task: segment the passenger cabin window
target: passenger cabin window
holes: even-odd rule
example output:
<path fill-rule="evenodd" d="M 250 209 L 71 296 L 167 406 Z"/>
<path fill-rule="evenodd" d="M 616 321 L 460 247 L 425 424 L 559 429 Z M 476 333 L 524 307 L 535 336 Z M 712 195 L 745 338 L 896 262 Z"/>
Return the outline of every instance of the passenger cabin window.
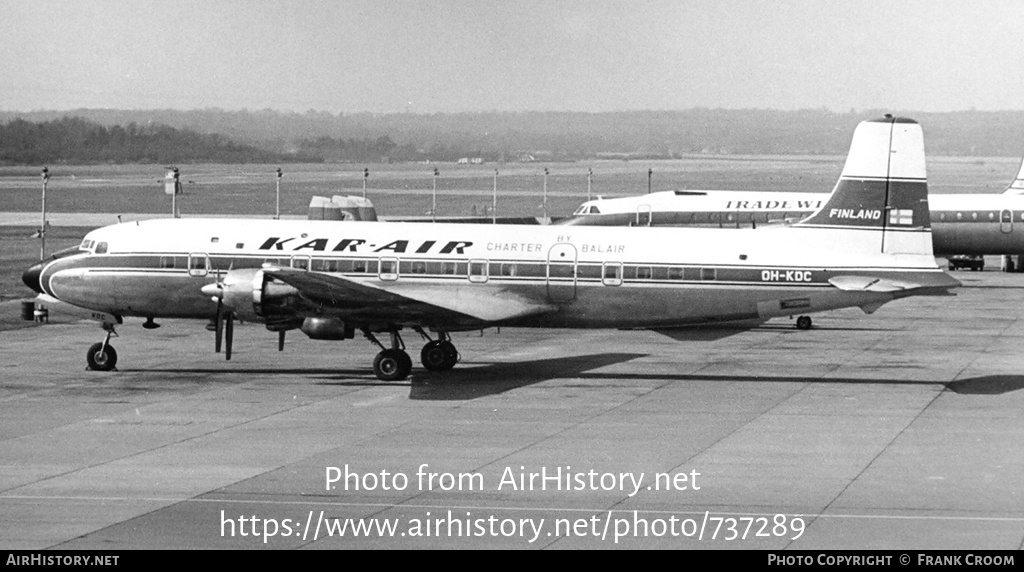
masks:
<path fill-rule="evenodd" d="M 96 254 L 103 254 L 108 252 L 108 246 L 107 242 L 100 242 L 96 244 L 95 251 Z"/>
<path fill-rule="evenodd" d="M 647 266 L 638 266 L 636 269 L 636 278 L 643 280 L 650 279 L 652 276 L 652 272 L 651 267 Z"/>
<path fill-rule="evenodd" d="M 468 277 L 470 281 L 479 283 L 486 282 L 488 278 L 487 272 L 488 266 L 487 261 L 481 260 L 470 260 L 468 267 Z"/>
<path fill-rule="evenodd" d="M 621 285 L 623 272 L 622 265 L 621 263 L 604 263 L 602 279 L 604 285 L 611 286 L 616 286 Z"/>
<path fill-rule="evenodd" d="M 160 268 L 165 269 L 171 269 L 175 268 L 175 257 L 171 256 L 160 256 Z"/>
<path fill-rule="evenodd" d="M 379 276 L 380 280 L 393 281 L 398 279 L 398 260 L 394 258 L 380 258 Z"/>
<path fill-rule="evenodd" d="M 203 254 L 189 254 L 188 269 L 190 276 L 206 276 L 209 267 L 207 255 Z"/>

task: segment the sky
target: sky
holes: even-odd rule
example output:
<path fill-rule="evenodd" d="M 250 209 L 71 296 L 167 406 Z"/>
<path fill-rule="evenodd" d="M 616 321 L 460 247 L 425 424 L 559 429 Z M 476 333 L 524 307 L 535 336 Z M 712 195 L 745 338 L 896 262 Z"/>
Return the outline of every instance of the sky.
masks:
<path fill-rule="evenodd" d="M 1024 109 L 1024 2 L 1017 0 L 692 0 L 443 0 L 206 0 L 0 0 L 0 110 L 21 111 L 90 108 L 147 109 L 200 109 L 410 113 L 505 111 L 572 111 L 673 110 L 694 108 L 827 109 L 839 112 L 870 109 L 901 109 L 930 112 Z"/>

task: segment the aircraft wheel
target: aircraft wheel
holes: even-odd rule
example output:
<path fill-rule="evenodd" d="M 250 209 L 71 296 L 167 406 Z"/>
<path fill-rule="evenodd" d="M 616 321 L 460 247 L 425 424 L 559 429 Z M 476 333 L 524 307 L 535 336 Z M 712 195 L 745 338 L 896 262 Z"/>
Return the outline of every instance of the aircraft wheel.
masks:
<path fill-rule="evenodd" d="M 446 359 L 441 369 L 446 370 L 453 368 L 459 359 L 459 354 L 453 343 L 447 340 L 445 340 L 440 342 L 440 347 L 445 354 Z"/>
<path fill-rule="evenodd" d="M 117 360 L 117 354 L 113 346 L 108 344 L 104 347 L 104 343 L 96 343 L 91 346 L 87 353 L 88 370 L 109 371 L 115 368 Z"/>
<path fill-rule="evenodd" d="M 808 316 L 801 316 L 797 318 L 796 325 L 797 329 L 803 330 L 807 330 L 811 329 L 812 325 L 812 319 Z"/>
<path fill-rule="evenodd" d="M 424 367 L 429 371 L 442 371 L 451 367 L 446 365 L 449 359 L 448 353 L 442 346 L 442 342 L 438 341 L 432 341 L 425 344 L 421 352 L 421 361 Z"/>
<path fill-rule="evenodd" d="M 399 381 L 406 378 L 409 374 L 411 370 L 411 358 L 403 351 L 395 349 L 386 349 L 377 354 L 373 363 L 373 370 L 378 379 L 385 381 Z"/>

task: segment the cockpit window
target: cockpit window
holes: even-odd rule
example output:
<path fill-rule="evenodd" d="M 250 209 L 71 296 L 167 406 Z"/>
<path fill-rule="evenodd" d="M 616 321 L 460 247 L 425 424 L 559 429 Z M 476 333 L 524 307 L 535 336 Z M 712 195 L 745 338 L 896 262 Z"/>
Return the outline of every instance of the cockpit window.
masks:
<path fill-rule="evenodd" d="M 584 212 L 589 208 L 585 205 L 583 205 L 579 207 L 574 211 L 573 215 L 579 215 L 584 214 Z"/>
<path fill-rule="evenodd" d="M 590 214 L 600 214 L 600 211 L 598 207 L 596 206 L 591 206 L 590 209 Z"/>
<path fill-rule="evenodd" d="M 102 254 L 107 252 L 108 248 L 108 244 L 105 242 L 100 242 L 96 244 L 95 253 L 98 254 Z"/>
<path fill-rule="evenodd" d="M 85 239 L 82 243 L 79 248 L 81 250 L 91 250 L 91 249 L 93 245 L 93 241 L 91 240 Z"/>

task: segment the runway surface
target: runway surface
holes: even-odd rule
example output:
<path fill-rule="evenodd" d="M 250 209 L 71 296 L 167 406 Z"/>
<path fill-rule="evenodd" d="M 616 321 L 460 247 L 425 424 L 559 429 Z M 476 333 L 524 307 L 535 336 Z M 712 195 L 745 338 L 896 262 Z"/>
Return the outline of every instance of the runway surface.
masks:
<path fill-rule="evenodd" d="M 167 321 L 150 332 L 133 319 L 117 330 L 118 372 L 85 372 L 85 348 L 102 339 L 99 327 L 53 312 L 51 324 L 0 332 L 0 539 L 6 549 L 378 548 L 1021 549 L 1024 538 L 1024 275 L 959 272 L 964 285 L 955 296 L 894 301 L 869 317 L 856 309 L 814 316 L 815 330 L 799 331 L 784 319 L 759 329 L 712 341 L 679 342 L 649 331 L 504 330 L 455 334 L 463 362 L 446 374 L 428 374 L 418 365 L 419 340 L 405 335 L 416 365 L 411 381 L 377 382 L 369 367 L 376 350 L 363 340 L 322 342 L 291 334 L 284 352 L 276 352 L 276 335 L 255 324 L 237 327 L 233 359 L 213 353 L 213 337 L 200 323 Z M 529 481 L 529 472 L 557 478 Z"/>

